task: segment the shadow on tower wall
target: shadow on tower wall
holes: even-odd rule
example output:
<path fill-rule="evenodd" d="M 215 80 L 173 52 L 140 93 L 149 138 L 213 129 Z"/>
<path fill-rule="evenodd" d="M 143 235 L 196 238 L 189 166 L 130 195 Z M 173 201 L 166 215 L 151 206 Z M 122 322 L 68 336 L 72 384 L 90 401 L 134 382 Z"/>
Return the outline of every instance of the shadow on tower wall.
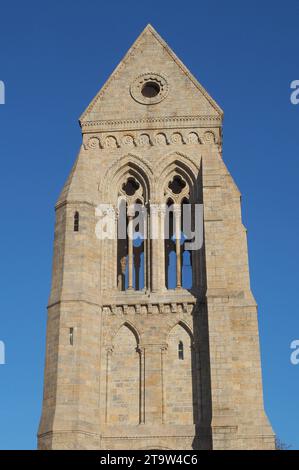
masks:
<path fill-rule="evenodd" d="M 192 363 L 192 376 L 193 416 L 196 429 L 196 434 L 192 446 L 194 450 L 211 450 L 213 446 L 211 422 L 212 420 L 212 395 L 210 365 L 209 331 L 208 318 L 208 313 L 206 297 L 207 284 L 206 267 L 204 227 L 203 225 L 203 242 L 201 248 L 193 253 L 193 279 L 197 279 L 197 284 L 188 290 L 195 296 L 197 300 L 192 313 L 193 317 L 193 332 Z M 197 202 L 203 205 L 203 187 L 202 168 L 197 177 L 193 194 L 197 194 Z M 195 270 L 197 262 L 199 267 L 199 273 L 195 276 Z"/>

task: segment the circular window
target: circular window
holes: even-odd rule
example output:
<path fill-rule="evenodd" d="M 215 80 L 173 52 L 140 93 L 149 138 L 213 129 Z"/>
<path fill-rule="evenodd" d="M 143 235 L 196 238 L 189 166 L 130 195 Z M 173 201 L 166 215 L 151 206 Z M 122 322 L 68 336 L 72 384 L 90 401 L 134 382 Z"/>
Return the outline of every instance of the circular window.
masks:
<path fill-rule="evenodd" d="M 130 90 L 131 96 L 138 102 L 142 104 L 154 104 L 158 103 L 164 99 L 167 95 L 168 91 L 168 84 L 165 78 L 159 74 L 155 73 L 146 73 L 137 77 L 131 85 Z"/>
<path fill-rule="evenodd" d="M 149 81 L 144 84 L 141 91 L 142 95 L 147 98 L 152 98 L 158 95 L 160 91 L 160 87 L 157 83 Z"/>

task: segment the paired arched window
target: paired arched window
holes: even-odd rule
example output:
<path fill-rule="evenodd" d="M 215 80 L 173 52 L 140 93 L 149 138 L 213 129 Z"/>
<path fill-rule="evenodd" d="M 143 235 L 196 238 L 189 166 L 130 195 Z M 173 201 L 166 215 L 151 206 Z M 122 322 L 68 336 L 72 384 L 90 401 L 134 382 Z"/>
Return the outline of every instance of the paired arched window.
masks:
<path fill-rule="evenodd" d="M 150 289 L 152 284 L 157 283 L 157 275 L 165 280 L 165 288 L 170 289 L 193 289 L 193 268 L 194 254 L 188 247 L 187 243 L 191 241 L 194 221 L 194 205 L 193 201 L 197 200 L 195 195 L 193 180 L 177 167 L 172 170 L 165 179 L 166 184 L 158 189 L 157 194 L 162 196 L 158 204 L 149 204 L 149 184 L 145 176 L 136 169 L 132 167 L 118 179 L 117 194 L 118 198 L 117 209 L 118 213 L 117 222 L 117 266 L 116 280 L 118 291 L 132 290 L 139 291 Z"/>

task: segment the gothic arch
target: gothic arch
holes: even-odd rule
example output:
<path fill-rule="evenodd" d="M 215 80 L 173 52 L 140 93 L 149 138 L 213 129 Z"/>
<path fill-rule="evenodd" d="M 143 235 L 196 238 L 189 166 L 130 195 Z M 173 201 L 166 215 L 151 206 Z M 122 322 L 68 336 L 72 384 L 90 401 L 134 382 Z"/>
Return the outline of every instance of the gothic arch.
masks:
<path fill-rule="evenodd" d="M 153 172 L 151 167 L 142 157 L 131 154 L 127 154 L 118 159 L 108 168 L 99 185 L 99 191 L 101 195 L 101 200 L 107 202 L 112 202 L 113 197 L 111 197 L 111 188 L 116 188 L 121 178 L 127 173 L 132 172 L 142 183 L 149 193 L 153 186 Z M 115 203 L 115 197 L 113 201 Z"/>
<path fill-rule="evenodd" d="M 147 234 L 149 229 L 147 207 L 153 187 L 153 173 L 151 167 L 142 157 L 129 153 L 117 159 L 107 170 L 102 179 L 99 189 L 99 202 L 113 205 L 116 217 L 114 230 L 118 230 L 119 236 L 112 240 L 107 241 L 103 257 L 102 270 L 106 273 L 108 264 L 113 260 L 113 273 L 104 288 L 113 288 L 120 291 L 124 291 L 128 289 L 143 290 L 149 285 L 150 279 L 148 264 L 150 257 L 150 246 Z M 135 231 L 136 226 L 133 221 L 137 212 L 140 216 L 138 230 Z M 129 193 L 127 189 L 133 183 L 138 189 L 134 192 Z M 139 239 L 140 245 L 132 239 L 131 234 Z M 133 225 L 133 232 L 128 236 Z"/>
<path fill-rule="evenodd" d="M 198 264 L 198 253 L 188 251 L 188 245 L 184 242 L 192 238 L 194 232 L 195 214 L 195 204 L 202 202 L 201 191 L 201 185 L 199 179 L 200 167 L 187 156 L 178 152 L 174 152 L 165 156 L 161 163 L 161 172 L 157 186 L 159 192 L 158 197 L 159 202 L 166 205 L 164 208 L 164 231 L 165 235 L 164 248 L 164 264 L 165 284 L 167 289 L 181 288 L 192 289 L 198 285 L 198 277 L 196 271 L 196 267 Z M 174 202 L 172 207 L 167 204 L 170 197 Z"/>
<path fill-rule="evenodd" d="M 107 422 L 113 424 L 137 425 L 140 421 L 140 358 L 138 348 L 138 343 L 139 339 L 136 331 L 129 322 L 124 322 L 118 330 L 116 334 L 113 338 L 113 346 L 108 354 L 106 370 L 107 382 L 107 395 L 106 399 L 107 407 Z"/>
<path fill-rule="evenodd" d="M 124 320 L 126 321 L 121 321 L 114 329 L 109 332 L 109 336 L 110 337 L 106 338 L 106 343 L 108 347 L 112 346 L 113 345 L 118 333 L 121 329 L 121 328 L 126 327 L 131 331 L 134 336 L 136 340 L 136 344 L 139 345 L 140 343 L 141 334 L 140 333 L 136 326 L 131 322 L 128 320 Z"/>
<path fill-rule="evenodd" d="M 169 328 L 168 328 L 166 340 L 167 340 L 171 332 L 176 326 L 180 326 L 189 334 L 191 342 L 193 342 L 193 334 L 192 327 L 184 320 L 175 320 L 169 324 Z"/>
<path fill-rule="evenodd" d="M 187 182 L 192 193 L 194 201 L 199 198 L 198 189 L 198 184 L 196 184 L 198 176 L 200 170 L 200 166 L 195 163 L 191 158 L 186 155 L 179 152 L 172 152 L 164 157 L 161 162 L 159 162 L 159 177 L 157 186 L 159 193 L 159 199 L 163 202 L 163 192 L 166 181 L 174 175 L 177 174 L 181 175 Z"/>
<path fill-rule="evenodd" d="M 126 327 L 130 330 L 133 335 L 134 335 L 136 342 L 137 346 L 140 342 L 140 335 L 137 329 L 130 321 L 126 320 L 120 325 L 115 335 L 116 337 L 121 328 Z"/>

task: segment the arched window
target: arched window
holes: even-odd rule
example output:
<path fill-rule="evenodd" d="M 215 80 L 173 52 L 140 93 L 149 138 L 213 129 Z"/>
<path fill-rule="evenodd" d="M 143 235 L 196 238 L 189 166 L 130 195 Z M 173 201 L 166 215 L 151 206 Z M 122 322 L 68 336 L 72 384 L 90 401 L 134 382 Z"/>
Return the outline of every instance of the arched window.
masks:
<path fill-rule="evenodd" d="M 122 291 L 127 290 L 144 290 L 148 284 L 149 275 L 148 270 L 147 261 L 149 254 L 149 246 L 147 242 L 147 214 L 145 210 L 145 206 L 147 197 L 146 190 L 137 177 L 129 174 L 124 179 L 119 192 L 118 223 L 123 225 L 121 232 L 123 236 L 118 238 L 117 255 L 117 281 L 118 289 Z"/>
<path fill-rule="evenodd" d="M 185 232 L 185 223 L 191 225 L 191 216 L 192 218 L 191 204 L 189 204 L 190 188 L 186 180 L 179 174 L 174 174 L 171 180 L 170 179 L 164 192 L 167 197 L 165 222 L 164 226 L 165 230 L 165 276 L 167 289 L 182 288 L 191 289 L 193 284 L 192 273 L 191 253 L 185 250 L 185 241 L 187 241 L 187 234 Z"/>
<path fill-rule="evenodd" d="M 77 232 L 79 231 L 79 213 L 77 210 L 74 214 L 74 231 Z"/>

